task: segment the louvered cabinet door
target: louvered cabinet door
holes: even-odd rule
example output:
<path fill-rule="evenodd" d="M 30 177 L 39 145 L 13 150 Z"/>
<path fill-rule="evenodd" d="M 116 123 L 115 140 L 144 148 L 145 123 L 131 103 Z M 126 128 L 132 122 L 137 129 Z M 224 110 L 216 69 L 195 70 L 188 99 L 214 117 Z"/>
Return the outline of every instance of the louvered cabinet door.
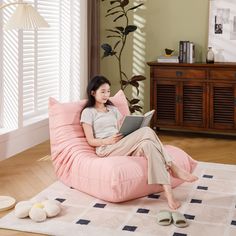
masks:
<path fill-rule="evenodd" d="M 159 81 L 155 81 L 154 86 L 154 106 L 156 110 L 155 117 L 154 117 L 156 125 L 161 125 L 162 127 L 167 126 L 174 126 L 178 124 L 178 104 L 176 101 L 176 99 L 178 91 L 178 82 L 165 80 L 161 80 Z"/>
<path fill-rule="evenodd" d="M 236 86 L 235 82 L 234 84 L 219 83 L 215 82 L 217 83 L 211 83 L 210 86 L 210 128 L 219 129 L 235 129 L 236 127 Z"/>
<path fill-rule="evenodd" d="M 202 127 L 202 128 L 206 127 L 206 111 L 205 113 L 206 107 L 206 83 L 202 82 L 182 82 L 180 85 L 180 123 L 182 126 L 191 127 Z"/>
<path fill-rule="evenodd" d="M 150 108 L 156 110 L 155 116 L 152 122 L 153 128 L 163 128 L 173 130 L 177 129 L 180 130 L 203 131 L 211 133 L 213 132 L 236 134 L 236 63 L 215 63 L 211 64 L 203 63 L 167 63 L 147 62 L 151 68 L 150 73 Z"/>

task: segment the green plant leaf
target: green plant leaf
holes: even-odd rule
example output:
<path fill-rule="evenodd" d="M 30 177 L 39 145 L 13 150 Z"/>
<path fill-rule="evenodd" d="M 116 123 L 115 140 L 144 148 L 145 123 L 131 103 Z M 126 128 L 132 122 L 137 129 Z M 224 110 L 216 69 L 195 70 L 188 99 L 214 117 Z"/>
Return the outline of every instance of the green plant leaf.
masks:
<path fill-rule="evenodd" d="M 111 46 L 109 44 L 105 43 L 106 44 L 102 44 L 101 47 L 104 51 L 103 57 L 102 58 L 109 56 L 112 56 L 116 54 L 117 53 L 113 51 Z"/>
<path fill-rule="evenodd" d="M 134 32 L 137 28 L 137 26 L 133 25 L 128 25 L 125 29 L 125 30 L 124 34 L 127 35 L 132 32 Z"/>
<path fill-rule="evenodd" d="M 123 34 L 124 30 L 124 27 L 120 26 L 114 28 L 118 29 L 121 33 L 122 32 Z"/>
<path fill-rule="evenodd" d="M 101 47 L 105 52 L 110 53 L 112 52 L 112 48 L 109 44 L 105 43 L 106 44 L 102 44 Z"/>
<path fill-rule="evenodd" d="M 113 7 L 107 10 L 107 14 L 108 13 L 113 10 L 120 7 L 120 5 Z"/>
<path fill-rule="evenodd" d="M 128 81 L 122 80 L 121 79 L 121 84 L 124 85 L 128 84 Z"/>
<path fill-rule="evenodd" d="M 129 81 L 129 83 L 133 86 L 137 88 L 139 87 L 139 83 L 136 81 Z"/>
<path fill-rule="evenodd" d="M 104 53 L 102 57 L 102 59 L 110 55 L 111 54 L 105 51 L 104 52 Z"/>
<path fill-rule="evenodd" d="M 132 99 L 130 102 L 130 104 L 136 104 L 141 100 L 137 99 Z"/>
<path fill-rule="evenodd" d="M 145 77 L 141 75 L 136 75 L 132 77 L 131 80 L 132 81 L 141 81 L 146 80 L 146 77 Z"/>
<path fill-rule="evenodd" d="M 102 57 L 102 59 L 105 57 L 112 56 L 116 54 L 118 52 L 112 51 L 113 52 L 108 52 L 104 51 L 104 53 Z"/>
<path fill-rule="evenodd" d="M 110 1 L 110 3 L 111 5 L 117 2 L 120 2 L 122 0 L 112 0 L 114 1 Z"/>
<path fill-rule="evenodd" d="M 113 35 L 108 35 L 107 38 L 121 38 L 121 36 Z"/>
<path fill-rule="evenodd" d="M 113 22 L 115 22 L 120 18 L 124 16 L 126 14 L 122 14 L 120 15 L 113 20 Z"/>
<path fill-rule="evenodd" d="M 129 0 L 123 0 L 120 4 L 121 7 L 123 8 L 129 4 Z"/>
<path fill-rule="evenodd" d="M 113 15 L 118 13 L 122 13 L 122 11 L 117 11 L 110 13 L 104 16 L 107 17 L 111 15 Z"/>
<path fill-rule="evenodd" d="M 106 30 L 106 31 L 116 33 L 120 35 L 121 33 L 121 32 L 117 30 L 107 29 Z"/>
<path fill-rule="evenodd" d="M 118 26 L 119 27 L 114 27 L 119 30 L 122 35 L 124 35 L 124 27 Z"/>
<path fill-rule="evenodd" d="M 142 107 L 137 105 L 133 105 L 132 108 L 136 111 L 142 112 Z"/>
<path fill-rule="evenodd" d="M 133 105 L 129 106 L 129 109 L 131 114 L 135 112 L 135 109 L 131 106 Z"/>
<path fill-rule="evenodd" d="M 127 12 L 138 8 L 143 5 L 145 4 L 142 3 L 140 4 L 139 4 L 135 6 L 128 9 Z"/>

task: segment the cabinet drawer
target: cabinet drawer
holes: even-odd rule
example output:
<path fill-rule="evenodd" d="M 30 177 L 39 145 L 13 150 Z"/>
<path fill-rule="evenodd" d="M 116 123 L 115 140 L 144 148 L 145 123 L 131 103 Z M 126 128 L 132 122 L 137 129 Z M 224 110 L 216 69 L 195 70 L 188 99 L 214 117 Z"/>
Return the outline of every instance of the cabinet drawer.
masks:
<path fill-rule="evenodd" d="M 214 79 L 229 80 L 236 80 L 236 69 L 235 71 L 233 70 L 210 70 L 209 75 L 210 75 L 210 79 Z"/>
<path fill-rule="evenodd" d="M 153 77 L 162 78 L 189 78 L 202 79 L 206 78 L 206 71 L 204 70 L 192 69 L 172 68 L 174 69 L 157 68 L 153 68 Z"/>

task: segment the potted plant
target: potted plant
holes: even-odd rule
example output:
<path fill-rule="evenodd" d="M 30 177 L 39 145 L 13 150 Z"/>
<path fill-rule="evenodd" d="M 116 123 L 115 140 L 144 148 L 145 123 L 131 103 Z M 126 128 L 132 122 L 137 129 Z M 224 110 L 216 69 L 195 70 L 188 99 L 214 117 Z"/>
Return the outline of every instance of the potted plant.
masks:
<path fill-rule="evenodd" d="M 143 2 L 135 6 L 129 7 L 130 3 L 129 0 L 109 0 L 111 7 L 107 11 L 106 17 L 110 18 L 114 23 L 114 27 L 106 30 L 108 33 L 107 38 L 113 42 L 111 43 L 105 43 L 100 46 L 104 51 L 102 59 L 110 56 L 116 59 L 118 63 L 119 74 L 120 84 L 121 88 L 123 91 L 129 86 L 135 87 L 137 94 L 137 98 L 139 94 L 139 82 L 147 79 L 142 75 L 134 75 L 129 79 L 124 70 L 122 61 L 122 57 L 128 37 L 137 29 L 137 26 L 130 24 L 129 14 L 136 9 L 142 6 Z M 136 98 L 132 98 L 130 99 L 126 96 L 129 103 L 129 108 L 131 113 L 137 111 L 141 112 L 143 108 L 139 105 L 140 99 Z M 124 24 L 120 24 L 122 18 L 123 20 Z M 101 1 L 107 1 L 103 0 Z"/>

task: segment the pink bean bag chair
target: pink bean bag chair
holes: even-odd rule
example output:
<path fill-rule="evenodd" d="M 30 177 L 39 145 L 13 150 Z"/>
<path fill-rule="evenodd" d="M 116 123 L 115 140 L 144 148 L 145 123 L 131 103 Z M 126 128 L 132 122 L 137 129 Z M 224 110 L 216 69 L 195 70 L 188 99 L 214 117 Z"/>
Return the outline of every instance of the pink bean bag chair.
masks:
<path fill-rule="evenodd" d="M 153 193 L 164 191 L 159 184 L 147 185 L 147 160 L 145 157 L 125 156 L 113 156 L 101 158 L 96 155 L 94 148 L 87 143 L 80 121 L 80 114 L 87 100 L 70 103 L 61 103 L 50 97 L 49 106 L 49 122 L 51 150 L 51 156 L 57 177 L 65 184 L 69 186 L 103 200 L 111 202 L 121 202 L 141 197 Z M 165 145 L 167 152 L 173 157 L 176 164 L 191 173 L 198 163 L 182 150 L 173 146 Z M 118 108 L 123 115 L 129 114 L 128 104 L 123 91 L 120 90 L 111 100 Z M 183 182 L 171 177 L 171 183 L 174 188 Z"/>

